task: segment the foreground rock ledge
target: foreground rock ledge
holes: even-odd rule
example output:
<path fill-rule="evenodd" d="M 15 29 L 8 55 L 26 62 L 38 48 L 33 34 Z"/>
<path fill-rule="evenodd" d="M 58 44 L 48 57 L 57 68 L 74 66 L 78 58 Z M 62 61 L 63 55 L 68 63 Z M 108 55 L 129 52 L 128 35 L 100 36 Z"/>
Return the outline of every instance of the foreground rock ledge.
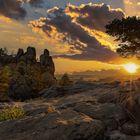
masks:
<path fill-rule="evenodd" d="M 95 120 L 85 115 L 83 115 L 71 110 L 65 110 L 61 112 L 62 113 L 57 112 L 46 114 L 43 113 L 35 116 L 26 117 L 26 118 L 19 120 L 8 121 L 6 122 L 0 123 L 0 134 L 0 139 L 5 140 L 82 140 L 103 140 L 104 134 L 104 126 L 102 122 L 98 120 Z"/>

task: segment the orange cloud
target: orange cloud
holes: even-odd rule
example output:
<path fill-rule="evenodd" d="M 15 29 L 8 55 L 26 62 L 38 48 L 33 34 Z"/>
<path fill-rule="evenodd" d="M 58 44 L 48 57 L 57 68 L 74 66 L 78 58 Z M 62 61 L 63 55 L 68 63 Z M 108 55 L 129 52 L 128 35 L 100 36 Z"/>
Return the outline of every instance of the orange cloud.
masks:
<path fill-rule="evenodd" d="M 39 30 L 43 31 L 46 35 L 47 38 L 54 39 L 60 42 L 64 41 L 63 42 L 68 44 L 70 49 L 66 54 L 61 54 L 54 57 L 60 57 L 67 58 L 75 60 L 95 60 L 105 62 L 110 62 L 115 59 L 119 56 L 114 52 L 113 47 L 111 47 L 110 39 L 106 39 L 109 38 L 104 32 L 105 30 L 105 25 L 110 21 L 111 21 L 115 18 L 120 18 L 124 17 L 124 13 L 119 9 L 112 9 L 108 6 L 103 4 L 85 4 L 78 6 L 73 5 L 69 5 L 64 9 L 58 8 L 56 7 L 50 10 L 48 10 L 48 13 L 46 18 L 39 18 L 41 19 L 35 21 L 31 21 L 30 24 L 31 25 L 33 30 Z"/>

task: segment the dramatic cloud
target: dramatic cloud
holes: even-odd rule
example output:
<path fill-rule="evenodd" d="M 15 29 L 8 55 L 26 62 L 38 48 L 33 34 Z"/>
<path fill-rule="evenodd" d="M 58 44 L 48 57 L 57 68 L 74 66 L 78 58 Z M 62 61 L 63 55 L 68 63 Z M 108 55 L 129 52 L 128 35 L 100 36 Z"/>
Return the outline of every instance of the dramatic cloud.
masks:
<path fill-rule="evenodd" d="M 36 7 L 40 7 L 43 2 L 44 4 L 44 0 L 18 0 L 21 1 L 23 3 L 29 3 L 31 6 Z"/>
<path fill-rule="evenodd" d="M 115 18 L 121 18 L 124 16 L 123 12 L 119 9 L 114 10 L 109 7 L 109 6 L 102 4 L 103 5 L 89 4 L 85 4 L 87 5 L 82 5 L 78 7 L 77 7 L 73 5 L 68 5 L 65 9 L 61 9 L 56 7 L 50 10 L 48 10 L 48 14 L 46 18 L 41 18 L 37 21 L 33 21 L 29 24 L 31 24 L 34 30 L 36 30 L 40 29 L 44 32 L 45 32 L 47 36 L 58 40 L 66 42 L 70 45 L 70 49 L 69 54 L 61 55 L 60 55 L 56 57 L 61 57 L 73 59 L 78 60 L 95 60 L 105 62 L 110 62 L 118 57 L 116 53 L 106 46 L 101 43 L 95 36 L 95 35 L 96 34 L 92 32 L 97 32 L 97 30 L 101 31 L 105 31 L 105 27 L 104 27 L 107 23 Z"/>
<path fill-rule="evenodd" d="M 140 11 L 139 13 L 140 9 L 140 2 L 139 4 L 140 1 L 138 0 L 124 0 L 124 8 L 127 15 L 132 16 L 136 16 L 140 15 Z"/>
<path fill-rule="evenodd" d="M 68 11 L 66 12 L 71 14 L 69 15 L 74 15 L 78 14 L 78 17 L 76 17 L 77 22 L 84 26 L 86 26 L 93 29 L 103 30 L 106 28 L 104 28 L 106 24 L 116 18 L 120 18 L 119 19 L 123 17 L 124 15 L 124 14 L 121 9 L 112 9 L 108 6 L 104 4 L 105 5 L 89 4 L 87 5 L 81 5 L 80 7 L 76 7 L 72 5 L 69 5 L 66 10 Z"/>
<path fill-rule="evenodd" d="M 41 6 L 44 1 L 42 0 L 29 0 L 30 5 L 34 7 L 41 7 Z"/>
<path fill-rule="evenodd" d="M 24 18 L 26 14 L 26 11 L 21 7 L 21 3 L 22 4 L 20 0 L 0 0 L 0 14 L 5 16 L 8 17 L 16 19 Z"/>
<path fill-rule="evenodd" d="M 27 12 L 26 10 L 30 10 L 28 9 L 25 10 L 23 7 L 25 3 L 32 5 L 30 6 L 32 7 L 36 7 L 34 8 L 41 7 L 43 3 L 43 0 L 0 0 L 0 14 L 7 17 L 15 19 L 22 19 L 26 16 Z"/>

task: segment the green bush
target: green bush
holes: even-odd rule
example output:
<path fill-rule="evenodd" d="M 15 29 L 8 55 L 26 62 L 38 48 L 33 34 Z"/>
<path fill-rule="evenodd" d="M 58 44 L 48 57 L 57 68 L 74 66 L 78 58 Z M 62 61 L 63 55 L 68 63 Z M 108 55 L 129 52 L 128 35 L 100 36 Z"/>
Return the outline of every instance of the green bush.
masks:
<path fill-rule="evenodd" d="M 1 121 L 12 120 L 18 118 L 22 118 L 25 114 L 24 110 L 20 107 L 16 107 L 14 106 L 15 107 L 10 107 L 3 109 L 0 113 L 0 123 Z"/>

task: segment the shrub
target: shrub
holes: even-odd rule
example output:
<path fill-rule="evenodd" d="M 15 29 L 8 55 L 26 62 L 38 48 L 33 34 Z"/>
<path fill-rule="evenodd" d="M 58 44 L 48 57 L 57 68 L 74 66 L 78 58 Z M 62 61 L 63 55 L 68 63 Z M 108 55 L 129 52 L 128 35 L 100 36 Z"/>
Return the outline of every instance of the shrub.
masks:
<path fill-rule="evenodd" d="M 11 76 L 11 70 L 9 66 L 5 66 L 0 72 L 0 100 L 3 101 L 8 100 L 8 97 L 7 93 L 9 86 L 9 84 Z"/>
<path fill-rule="evenodd" d="M 16 107 L 14 106 L 15 107 L 10 107 L 3 109 L 0 113 L 0 123 L 1 121 L 12 120 L 18 118 L 22 118 L 25 114 L 24 110 L 20 107 Z"/>
<path fill-rule="evenodd" d="M 68 74 L 64 74 L 61 79 L 59 83 L 61 87 L 62 86 L 68 86 L 72 84 L 72 82 L 69 78 Z"/>

